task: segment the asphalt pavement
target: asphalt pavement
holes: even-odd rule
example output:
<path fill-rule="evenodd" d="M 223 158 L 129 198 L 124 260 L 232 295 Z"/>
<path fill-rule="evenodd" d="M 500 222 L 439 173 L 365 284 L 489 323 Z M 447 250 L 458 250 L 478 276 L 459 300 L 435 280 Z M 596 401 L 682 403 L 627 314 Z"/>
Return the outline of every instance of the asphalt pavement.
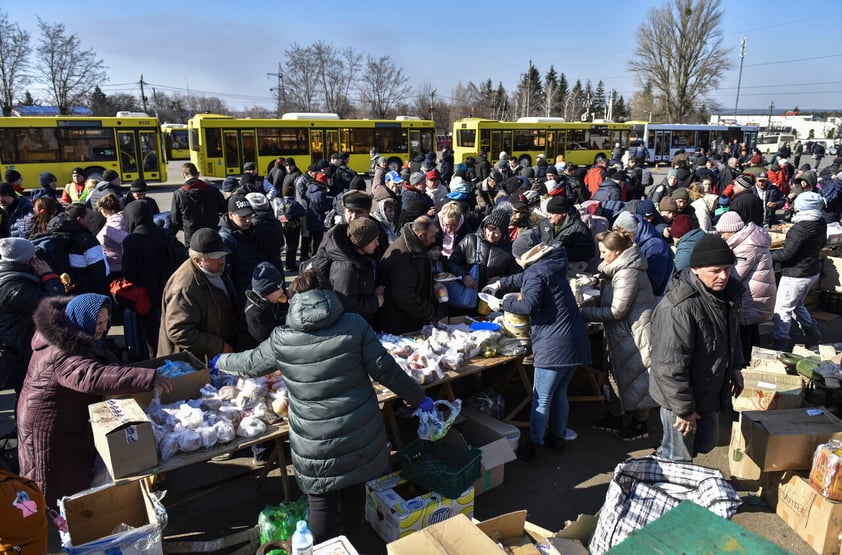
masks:
<path fill-rule="evenodd" d="M 575 520 L 579 514 L 595 514 L 602 505 L 607 487 L 616 465 L 630 458 L 649 455 L 658 446 L 661 430 L 656 410 L 649 420 L 649 438 L 625 442 L 608 433 L 591 429 L 590 422 L 604 414 L 605 406 L 597 402 L 572 403 L 569 426 L 578 433 L 578 439 L 568 442 L 564 451 L 546 451 L 538 468 L 517 460 L 506 465 L 504 484 L 475 498 L 475 518 L 484 519 L 518 509 L 527 509 L 529 521 L 551 530 L 561 529 L 567 520 Z M 255 465 L 251 453 L 237 453 L 231 460 L 198 464 L 166 475 L 159 487 L 168 491 L 164 501 L 169 513 L 169 522 L 165 531 L 165 542 L 181 542 L 182 552 L 197 552 L 201 549 L 225 544 L 225 538 L 242 536 L 245 543 L 226 546 L 216 553 L 254 553 L 255 542 L 248 543 L 245 532 L 256 524 L 258 514 L 265 505 L 279 503 L 284 500 L 277 468 L 262 482 L 257 475 L 262 466 Z M 798 555 L 810 555 L 815 552 L 804 542 L 756 496 L 757 482 L 733 481 L 734 486 L 744 499 L 744 504 L 734 518 L 734 522 Z M 718 469 L 728 478 L 728 449 L 730 425 L 722 425 L 718 446 L 713 451 L 696 459 L 697 464 Z M 385 546 L 367 526 L 355 533 L 359 553 L 385 553 Z M 10 391 L 0 391 L 0 437 L 12 430 L 14 394 Z M 842 329 L 837 318 L 818 322 L 827 343 L 842 342 Z M 177 184 L 155 186 L 151 194 L 163 210 L 168 209 L 171 193 Z M 771 345 L 769 325 L 761 329 L 763 344 Z M 178 176 L 181 162 L 170 162 L 170 176 Z M 571 393 L 588 385 L 578 380 L 571 387 Z M 57 542 L 53 539 L 51 552 L 57 549 Z M 114 328 L 111 333 L 119 333 L 121 328 Z M 198 542 L 189 547 L 183 542 Z M 655 172 L 660 176 L 664 169 Z"/>

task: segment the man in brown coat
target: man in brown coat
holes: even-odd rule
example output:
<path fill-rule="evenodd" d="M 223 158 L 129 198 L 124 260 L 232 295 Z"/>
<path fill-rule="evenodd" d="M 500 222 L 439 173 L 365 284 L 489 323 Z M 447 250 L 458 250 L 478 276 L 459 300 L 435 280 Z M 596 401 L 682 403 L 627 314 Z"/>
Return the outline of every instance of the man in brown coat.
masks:
<path fill-rule="evenodd" d="M 232 352 L 238 346 L 238 336 L 248 336 L 239 332 L 243 318 L 237 307 L 236 296 L 232 282 L 224 273 L 228 251 L 217 231 L 209 228 L 202 228 L 194 233 L 190 241 L 189 257 L 175 272 L 166 283 L 163 294 L 161 323 L 157 356 L 162 357 L 178 352 L 189 351 L 201 360 L 207 360 L 222 352 Z"/>

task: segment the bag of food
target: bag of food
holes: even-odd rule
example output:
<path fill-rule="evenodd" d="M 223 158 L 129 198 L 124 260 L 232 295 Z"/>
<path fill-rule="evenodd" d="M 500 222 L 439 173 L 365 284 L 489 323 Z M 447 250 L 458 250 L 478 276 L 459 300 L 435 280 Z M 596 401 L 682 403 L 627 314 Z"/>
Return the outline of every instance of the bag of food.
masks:
<path fill-rule="evenodd" d="M 454 403 L 444 400 L 435 401 L 433 411 L 429 412 L 418 409 L 412 414 L 419 417 L 418 437 L 423 440 L 433 441 L 437 441 L 446 435 L 461 410 L 461 400 L 457 399 Z"/>

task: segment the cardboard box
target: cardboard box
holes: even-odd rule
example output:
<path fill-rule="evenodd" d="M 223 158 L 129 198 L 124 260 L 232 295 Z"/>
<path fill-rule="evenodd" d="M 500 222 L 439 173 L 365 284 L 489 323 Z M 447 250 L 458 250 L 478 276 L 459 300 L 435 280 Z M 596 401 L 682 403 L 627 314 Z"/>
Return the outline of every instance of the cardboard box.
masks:
<path fill-rule="evenodd" d="M 463 514 L 458 514 L 453 517 L 425 528 L 419 532 L 402 538 L 387 545 L 387 555 L 429 555 L 436 554 L 459 555 L 471 555 L 505 553 L 496 544 Z"/>
<path fill-rule="evenodd" d="M 514 555 L 541 555 L 533 542 L 533 538 L 525 531 L 527 511 L 523 510 L 509 513 L 480 522 L 476 526 L 492 540 L 503 545 Z"/>
<path fill-rule="evenodd" d="M 88 406 L 95 447 L 102 458 L 111 476 L 115 479 L 130 475 L 142 470 L 156 466 L 158 462 L 156 447 L 150 420 L 134 399 L 111 399 Z"/>
<path fill-rule="evenodd" d="M 463 422 L 455 424 L 444 440 L 453 441 L 454 431 L 463 437 L 462 445 L 479 449 L 482 453 L 481 464 L 481 475 L 473 484 L 475 495 L 479 495 L 502 484 L 504 479 L 504 464 L 517 458 L 507 438 L 502 436 L 493 429 L 483 420 L 475 419 L 475 413 L 482 414 L 475 410 L 474 413 L 464 414 L 465 418 Z"/>
<path fill-rule="evenodd" d="M 747 369 L 742 371 L 745 387 L 740 396 L 733 400 L 733 409 L 738 412 L 749 410 L 773 410 L 798 408 L 802 406 L 804 397 L 801 377 L 778 373 L 761 369 Z"/>
<path fill-rule="evenodd" d="M 477 421 L 507 439 L 513 451 L 517 450 L 519 445 L 521 434 L 520 429 L 513 425 L 493 417 L 473 407 L 463 404 L 460 415 L 473 420 Z M 457 424 L 461 421 L 457 420 Z"/>
<path fill-rule="evenodd" d="M 196 372 L 188 373 L 174 378 L 172 391 L 161 395 L 161 404 L 167 404 L 184 400 L 200 398 L 200 388 L 210 382 L 210 374 L 205 364 L 189 352 L 185 352 L 134 363 L 134 366 L 148 368 L 157 368 L 163 365 L 166 360 L 181 361 L 186 362 L 196 369 Z M 153 392 L 143 392 L 131 395 L 144 409 L 148 406 L 154 396 Z"/>
<path fill-rule="evenodd" d="M 448 499 L 435 492 L 428 491 L 401 478 L 400 473 L 396 472 L 370 481 L 366 483 L 366 502 L 365 511 L 366 519 L 385 542 L 391 542 L 459 514 L 470 518 L 473 514 L 474 500 L 474 491 L 472 487 L 468 489 L 456 499 Z"/>
<path fill-rule="evenodd" d="M 812 456 L 816 447 L 830 439 L 842 439 L 842 421 L 822 407 L 816 408 L 789 409 L 768 411 L 746 411 L 742 413 L 741 428 L 746 444 L 746 452 L 757 464 L 762 471 L 800 470 L 810 470 L 812 463 Z"/>
<path fill-rule="evenodd" d="M 745 440 L 741 430 L 740 421 L 733 422 L 728 454 L 729 466 L 729 470 L 732 477 L 747 480 L 758 480 L 761 474 L 761 470 L 757 465 L 746 453 Z"/>
<path fill-rule="evenodd" d="M 471 332 L 470 325 L 479 321 L 468 316 L 461 315 L 459 316 L 446 317 L 438 321 L 436 327 L 451 332 L 455 330 L 460 330 L 469 333 Z"/>
<path fill-rule="evenodd" d="M 826 555 L 838 553 L 840 548 L 839 534 L 842 533 L 842 503 L 833 502 L 820 495 L 811 485 L 808 479 L 794 474 L 786 483 L 780 485 L 776 514 L 819 554 Z"/>
<path fill-rule="evenodd" d="M 832 256 L 828 256 L 823 263 L 820 279 L 818 287 L 821 290 L 842 293 L 842 257 Z"/>
<path fill-rule="evenodd" d="M 163 512 L 163 507 L 151 497 L 142 479 L 119 485 L 110 485 L 88 490 L 63 498 L 59 502 L 60 511 L 67 523 L 67 532 L 62 532 L 62 541 L 65 546 L 69 543 L 73 549 L 71 552 L 92 555 L 111 553 L 121 553 L 125 555 L 145 553 L 162 554 L 162 536 L 157 512 Z M 122 522 L 134 528 L 117 534 L 111 532 Z M 134 544 L 142 540 L 146 546 L 141 552 Z"/>
<path fill-rule="evenodd" d="M 762 370 L 767 372 L 771 372 L 779 374 L 787 374 L 787 368 L 778 358 L 780 351 L 753 346 L 751 353 L 751 358 L 746 368 L 752 370 Z"/>

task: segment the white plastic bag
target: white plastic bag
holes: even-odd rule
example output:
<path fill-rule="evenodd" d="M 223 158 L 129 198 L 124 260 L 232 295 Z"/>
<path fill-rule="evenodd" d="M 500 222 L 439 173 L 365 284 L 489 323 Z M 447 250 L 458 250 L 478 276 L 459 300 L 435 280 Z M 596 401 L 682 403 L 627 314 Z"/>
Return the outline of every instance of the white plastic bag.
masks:
<path fill-rule="evenodd" d="M 440 439 L 446 435 L 461 410 L 461 400 L 457 399 L 454 403 L 444 400 L 434 401 L 434 411 L 429 412 L 418 409 L 415 410 L 414 415 L 419 417 L 418 437 L 423 440 L 436 441 Z"/>

